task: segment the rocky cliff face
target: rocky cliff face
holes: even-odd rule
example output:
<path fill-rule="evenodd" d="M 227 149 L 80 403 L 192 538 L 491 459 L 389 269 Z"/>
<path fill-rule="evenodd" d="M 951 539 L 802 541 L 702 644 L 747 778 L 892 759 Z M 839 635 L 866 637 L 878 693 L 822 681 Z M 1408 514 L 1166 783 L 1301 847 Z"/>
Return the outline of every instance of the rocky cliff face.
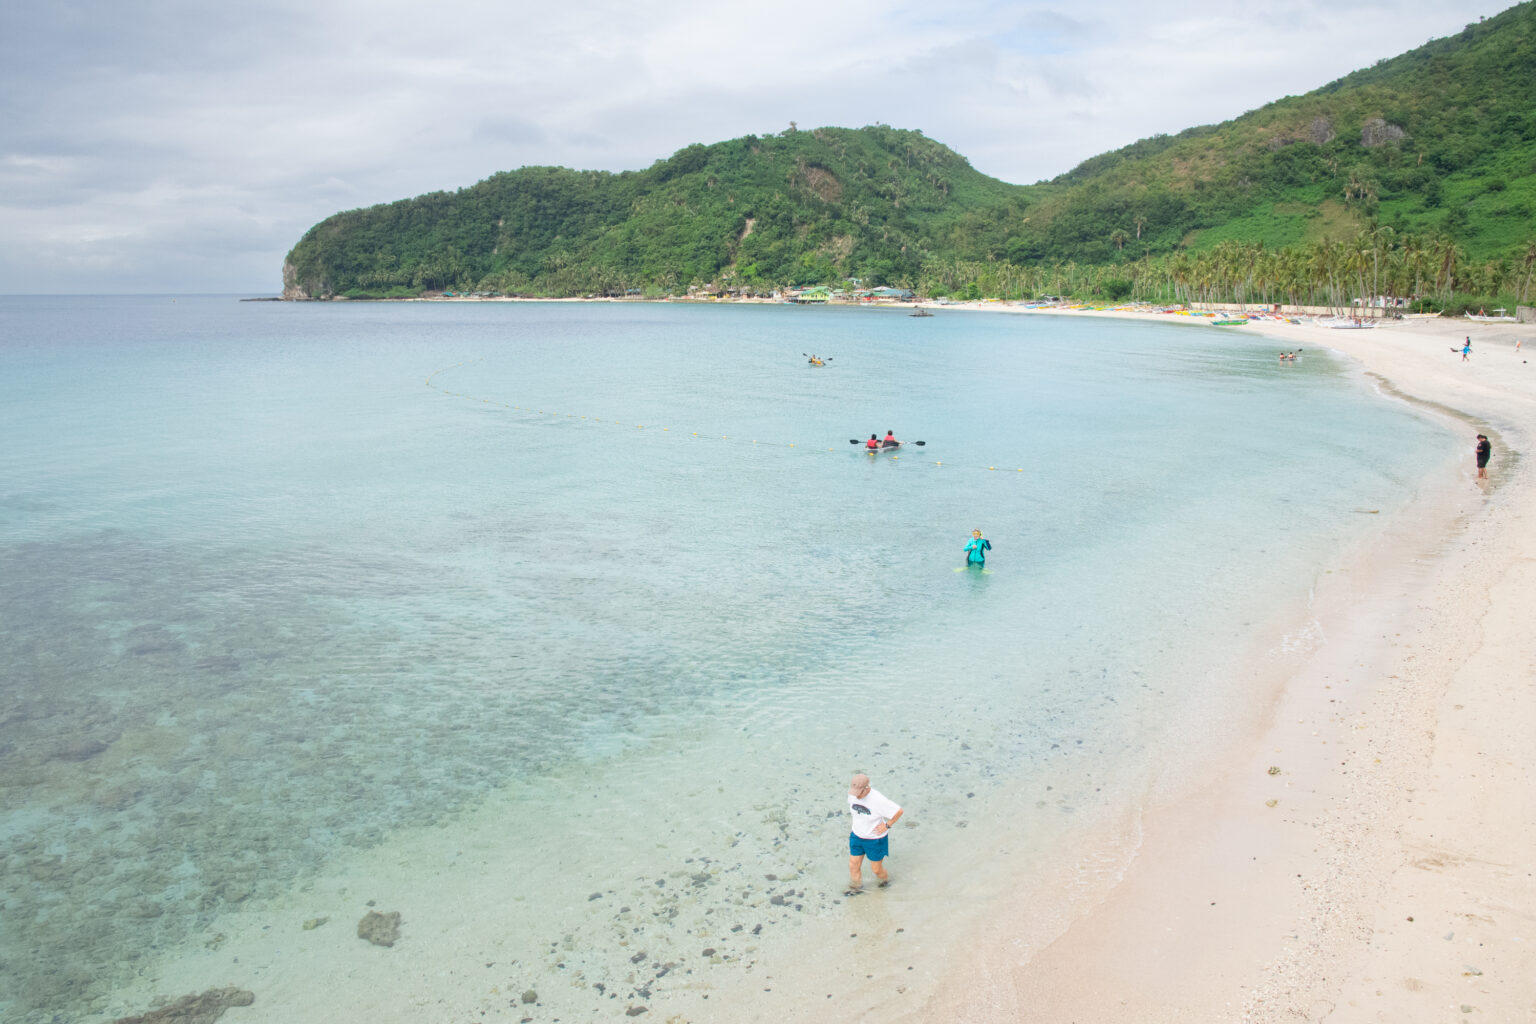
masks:
<path fill-rule="evenodd" d="M 1405 131 L 1400 127 L 1378 117 L 1365 121 L 1362 127 L 1361 146 L 1369 148 L 1381 146 L 1398 141 L 1406 137 Z"/>
<path fill-rule="evenodd" d="M 282 269 L 283 287 L 282 296 L 283 300 L 300 300 L 325 299 L 334 297 L 330 285 L 323 280 L 300 280 L 297 269 L 290 259 L 285 259 Z"/>
<path fill-rule="evenodd" d="M 287 300 L 298 300 L 310 298 L 309 296 L 298 284 L 296 270 L 292 262 L 285 260 L 282 267 L 282 276 L 283 284 L 282 299 Z"/>

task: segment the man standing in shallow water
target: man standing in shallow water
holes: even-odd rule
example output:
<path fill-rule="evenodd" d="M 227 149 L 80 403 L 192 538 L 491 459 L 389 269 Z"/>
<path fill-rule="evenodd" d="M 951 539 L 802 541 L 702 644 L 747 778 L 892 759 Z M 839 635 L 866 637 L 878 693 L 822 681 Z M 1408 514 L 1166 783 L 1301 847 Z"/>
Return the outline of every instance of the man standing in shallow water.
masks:
<path fill-rule="evenodd" d="M 869 779 L 865 774 L 856 774 L 851 781 L 848 798 L 852 824 L 849 840 L 850 859 L 849 863 L 850 877 L 849 895 L 857 894 L 862 889 L 862 865 L 867 856 L 881 888 L 888 885 L 890 880 L 884 862 L 888 852 L 888 829 L 905 813 L 902 808 L 871 787 Z"/>

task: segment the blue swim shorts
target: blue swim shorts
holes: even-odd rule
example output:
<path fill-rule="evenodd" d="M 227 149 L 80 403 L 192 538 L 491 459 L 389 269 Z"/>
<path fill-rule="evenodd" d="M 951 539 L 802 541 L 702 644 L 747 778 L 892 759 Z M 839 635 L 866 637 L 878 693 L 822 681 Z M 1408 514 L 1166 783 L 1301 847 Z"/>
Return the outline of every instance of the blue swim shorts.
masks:
<path fill-rule="evenodd" d="M 862 838 L 850 832 L 849 843 L 850 856 L 864 856 L 872 862 L 879 862 L 886 858 L 888 851 L 888 834 L 874 839 Z"/>

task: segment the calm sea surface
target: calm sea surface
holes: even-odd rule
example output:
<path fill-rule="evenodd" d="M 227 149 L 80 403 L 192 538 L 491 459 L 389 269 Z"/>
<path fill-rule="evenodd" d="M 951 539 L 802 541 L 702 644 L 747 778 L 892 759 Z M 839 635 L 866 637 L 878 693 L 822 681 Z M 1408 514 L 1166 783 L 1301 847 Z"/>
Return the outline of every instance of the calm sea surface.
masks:
<path fill-rule="evenodd" d="M 1316 578 L 1371 538 L 1460 444 L 1319 351 L 1280 366 L 1275 343 L 1215 328 L 943 311 L 927 320 L 882 310 L 632 304 L 291 304 L 137 297 L 0 299 L 0 1019 L 35 1023 L 144 1011 L 121 995 L 135 979 L 234 942 L 242 914 L 335 909 L 305 957 L 324 964 L 328 942 L 351 947 L 368 898 L 404 914 L 401 945 L 498 932 L 468 909 L 433 937 L 431 896 L 470 822 L 493 806 L 505 832 L 491 868 L 463 868 L 454 885 L 518 909 L 496 939 L 514 1005 L 460 1003 L 521 1018 L 516 993 L 541 986 L 541 1018 L 617 1015 L 711 969 L 729 972 L 846 914 L 846 778 L 861 769 L 910 812 L 893 837 L 892 871 L 960 913 L 985 909 L 959 864 L 1003 846 L 1040 859 L 1092 822 L 1132 814 L 1207 737 L 1254 705 L 1235 666 L 1304 644 L 1306 602 Z M 401 877 L 325 888 L 344 862 L 411 838 Z M 848 442 L 888 429 L 927 445 L 872 460 Z M 987 574 L 958 570 L 973 526 L 993 541 Z M 207 986 L 233 983 L 263 991 L 231 965 Z"/>

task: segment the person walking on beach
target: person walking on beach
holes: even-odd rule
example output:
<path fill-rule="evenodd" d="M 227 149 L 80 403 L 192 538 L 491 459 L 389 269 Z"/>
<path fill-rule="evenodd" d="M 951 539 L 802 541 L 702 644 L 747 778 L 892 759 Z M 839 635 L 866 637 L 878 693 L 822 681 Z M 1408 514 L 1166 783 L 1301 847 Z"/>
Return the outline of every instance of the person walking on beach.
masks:
<path fill-rule="evenodd" d="M 1482 434 L 1478 434 L 1475 452 L 1478 479 L 1487 479 L 1487 464 L 1491 455 L 1491 445 L 1487 437 Z"/>
<path fill-rule="evenodd" d="M 1469 361 L 1470 347 L 1470 337 L 1467 336 L 1464 345 L 1461 350 L 1462 357 L 1462 361 Z"/>
<path fill-rule="evenodd" d="M 990 541 L 983 538 L 981 528 L 975 528 L 972 533 L 972 538 L 965 548 L 968 566 L 985 567 L 985 552 L 991 549 Z"/>
<path fill-rule="evenodd" d="M 868 776 L 861 773 L 853 776 L 848 793 L 848 802 L 852 821 L 849 839 L 849 867 L 850 881 L 847 895 L 857 895 L 862 889 L 862 868 L 864 860 L 868 858 L 880 888 L 888 885 L 890 880 L 884 862 L 888 854 L 888 831 L 904 812 L 903 808 L 872 788 Z"/>

